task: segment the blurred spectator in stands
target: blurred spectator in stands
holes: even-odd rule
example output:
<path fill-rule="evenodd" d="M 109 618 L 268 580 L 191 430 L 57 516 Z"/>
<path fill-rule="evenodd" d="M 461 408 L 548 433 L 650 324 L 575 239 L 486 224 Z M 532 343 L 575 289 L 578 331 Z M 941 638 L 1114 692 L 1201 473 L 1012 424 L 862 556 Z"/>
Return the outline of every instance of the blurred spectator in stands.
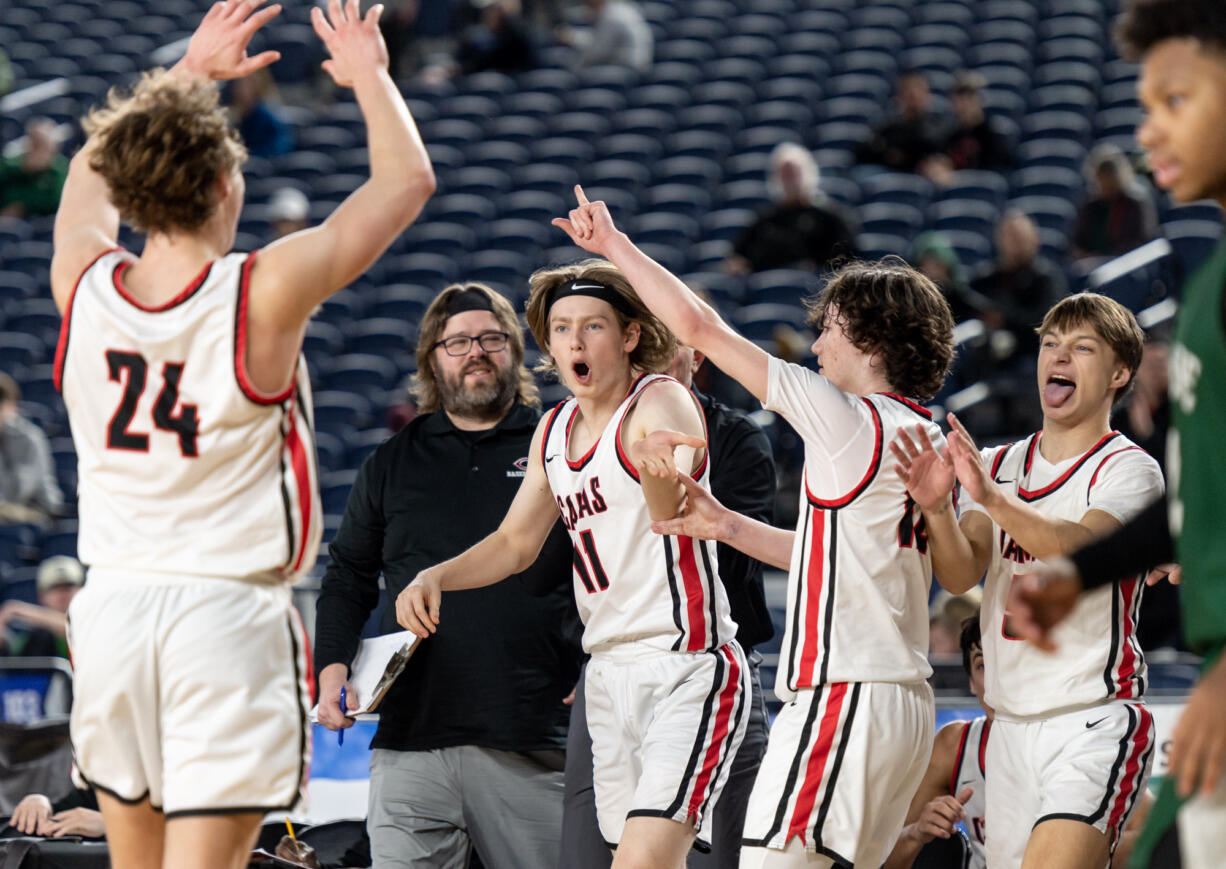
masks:
<path fill-rule="evenodd" d="M 829 268 L 836 260 L 855 257 L 855 220 L 842 206 L 822 195 L 819 188 L 820 170 L 811 153 L 804 147 L 791 142 L 778 144 L 771 153 L 768 186 L 773 201 L 741 235 L 724 264 L 724 270 L 735 275 L 777 268 L 793 268 L 815 271 Z"/>
<path fill-rule="evenodd" d="M 1013 164 L 1013 158 L 1007 140 L 992 124 L 985 112 L 982 93 L 987 81 L 979 72 L 961 71 L 956 75 L 951 97 L 951 103 L 954 115 L 954 125 L 947 137 L 944 150 L 952 170 L 1004 170 Z"/>
<path fill-rule="evenodd" d="M 289 153 L 295 148 L 289 125 L 279 117 L 273 104 L 276 98 L 276 87 L 270 73 L 264 68 L 243 78 L 232 80 L 227 87 L 229 104 L 233 112 L 236 126 L 246 147 L 251 155 L 266 158 L 275 157 Z"/>
<path fill-rule="evenodd" d="M 654 53 L 654 39 L 651 29 L 638 5 L 630 0 L 585 0 L 584 4 L 590 14 L 590 24 L 586 27 L 561 26 L 555 30 L 555 37 L 561 43 L 574 45 L 578 51 L 575 66 L 581 68 L 603 65 L 617 65 L 629 67 L 644 73 L 651 67 Z"/>
<path fill-rule="evenodd" d="M 965 619 L 977 617 L 982 599 L 982 587 L 976 586 L 966 593 L 959 595 L 953 595 L 942 589 L 936 595 L 930 605 L 930 656 L 953 655 L 960 655 L 962 650 L 960 645 L 961 625 Z"/>
<path fill-rule="evenodd" d="M 380 28 L 389 54 L 389 69 L 393 77 L 397 79 L 408 77 L 416 73 L 422 64 L 423 54 L 418 32 L 419 0 L 394 0 L 380 18 Z"/>
<path fill-rule="evenodd" d="M 986 306 L 985 300 L 970 288 L 963 264 L 948 237 L 944 233 L 932 231 L 920 234 L 914 241 L 910 261 L 915 268 L 935 282 L 942 289 L 956 322 L 980 317 Z"/>
<path fill-rule="evenodd" d="M 277 189 L 269 200 L 266 216 L 273 233 L 273 240 L 281 238 L 289 234 L 307 228 L 310 206 L 307 196 L 297 188 L 288 186 Z"/>
<path fill-rule="evenodd" d="M 949 124 L 932 110 L 932 98 L 927 79 L 921 71 L 906 71 L 898 78 L 895 96 L 895 114 L 872 132 L 869 139 L 858 147 L 855 154 L 857 162 L 882 165 L 895 171 L 916 172 L 927 159 L 943 154 Z"/>
<path fill-rule="evenodd" d="M 11 377 L 0 371 L 0 522 L 45 523 L 61 509 L 63 497 L 56 480 L 48 439 L 36 424 L 22 416 L 19 411 L 20 389 Z"/>
<path fill-rule="evenodd" d="M 69 657 L 66 634 L 68 606 L 85 582 L 84 570 L 78 559 L 65 555 L 58 555 L 47 559 L 38 567 L 37 584 L 38 605 L 12 599 L 0 604 L 0 651 L 11 656 L 39 657 Z"/>
<path fill-rule="evenodd" d="M 73 788 L 67 796 L 54 803 L 44 794 L 29 794 L 15 806 L 8 825 L 20 835 L 59 838 L 66 836 L 80 836 L 86 838 L 99 839 L 105 836 L 103 818 L 92 790 L 84 791 Z"/>
<path fill-rule="evenodd" d="M 1093 261 L 1117 256 L 1128 252 L 1155 238 L 1158 230 L 1156 208 L 1148 193 L 1137 179 L 1127 156 L 1115 145 L 1103 145 L 1093 150 L 1087 159 L 1087 168 L 1094 191 L 1078 212 L 1072 240 L 1075 259 Z"/>
<path fill-rule="evenodd" d="M 477 22 L 466 28 L 455 49 L 454 56 L 423 71 L 423 77 L 428 81 L 438 81 L 457 75 L 466 75 L 489 70 L 511 73 L 534 69 L 538 64 L 536 44 L 530 28 L 523 17 L 521 0 L 473 0 L 473 6 L 481 10 Z"/>
<path fill-rule="evenodd" d="M 0 50 L 0 98 L 11 90 L 14 78 L 11 63 L 7 55 L 1 47 Z"/>
<path fill-rule="evenodd" d="M 983 306 L 981 314 L 986 326 L 1005 334 L 992 336 L 993 353 L 998 362 L 1010 360 L 1020 353 L 1030 356 L 1037 354 L 1034 329 L 1042 322 L 1045 312 L 1064 295 L 1067 289 L 1063 273 L 1040 254 L 1040 235 L 1034 222 L 1023 212 L 1012 209 L 1005 212 L 996 228 L 997 261 L 983 267 L 969 284 Z"/>
<path fill-rule="evenodd" d="M 20 154 L 0 160 L 0 216 L 19 217 L 54 214 L 59 204 L 61 192 L 67 174 L 68 160 L 60 153 L 53 122 L 45 118 L 35 118 L 26 125 L 24 146 Z"/>

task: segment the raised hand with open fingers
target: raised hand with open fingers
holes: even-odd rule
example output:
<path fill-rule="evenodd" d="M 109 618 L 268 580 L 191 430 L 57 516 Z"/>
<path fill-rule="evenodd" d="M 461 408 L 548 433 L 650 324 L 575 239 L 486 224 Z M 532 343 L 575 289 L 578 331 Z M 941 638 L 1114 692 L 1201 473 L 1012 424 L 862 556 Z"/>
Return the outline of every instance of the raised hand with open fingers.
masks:
<path fill-rule="evenodd" d="M 982 505 L 987 506 L 987 501 L 997 488 L 989 470 L 971 435 L 952 412 L 946 416 L 951 429 L 948 439 L 948 449 L 958 481 L 973 500 Z"/>
<path fill-rule="evenodd" d="M 686 499 L 679 515 L 673 519 L 654 521 L 651 526 L 653 532 L 662 535 L 677 535 L 706 540 L 718 540 L 727 535 L 728 523 L 735 519 L 735 514 L 723 505 L 706 489 L 687 474 L 677 475 L 685 490 Z"/>
<path fill-rule="evenodd" d="M 957 481 L 952 460 L 947 449 L 939 452 L 935 449 L 923 424 L 916 424 L 916 441 L 903 428 L 899 428 L 895 440 L 889 445 L 897 461 L 893 468 L 903 481 L 911 498 L 925 510 L 938 509 L 950 496 Z"/>
<path fill-rule="evenodd" d="M 186 53 L 175 69 L 191 75 L 198 75 L 214 80 L 225 80 L 244 77 L 280 59 L 279 52 L 268 50 L 254 56 L 247 56 L 247 48 L 254 35 L 261 27 L 279 14 L 282 8 L 278 3 L 261 9 L 264 0 L 224 0 L 213 4 L 191 37 Z"/>
<path fill-rule="evenodd" d="M 687 446 L 699 449 L 706 447 L 706 441 L 699 437 L 669 430 L 662 429 L 650 433 L 632 444 L 629 451 L 630 458 L 636 469 L 641 473 L 645 473 L 664 479 L 672 478 L 677 475 L 675 460 L 675 449 L 680 446 Z"/>
<path fill-rule="evenodd" d="M 24 835 L 47 835 L 46 826 L 50 821 L 53 811 L 52 803 L 44 794 L 30 794 L 23 798 L 14 809 L 9 824 Z"/>
<path fill-rule="evenodd" d="M 556 218 L 551 221 L 552 225 L 563 229 L 575 244 L 587 252 L 607 257 L 610 244 L 623 235 L 614 224 L 606 204 L 602 201 L 589 202 L 580 184 L 574 187 L 578 206 L 569 212 L 568 218 Z"/>
<path fill-rule="evenodd" d="M 352 87 L 359 76 L 388 70 L 389 57 L 378 23 L 384 8 L 381 3 L 371 7 L 363 18 L 359 0 L 349 0 L 344 4 L 339 0 L 328 0 L 328 10 L 326 14 L 316 6 L 311 9 L 311 20 L 315 31 L 331 56 L 321 66 L 340 87 Z"/>

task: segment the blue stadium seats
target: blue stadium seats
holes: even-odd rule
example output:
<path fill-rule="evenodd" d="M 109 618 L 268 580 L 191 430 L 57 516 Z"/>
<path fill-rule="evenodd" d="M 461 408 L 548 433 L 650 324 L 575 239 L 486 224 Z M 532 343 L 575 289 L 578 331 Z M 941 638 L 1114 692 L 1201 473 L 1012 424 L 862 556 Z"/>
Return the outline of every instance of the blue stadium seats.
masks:
<path fill-rule="evenodd" d="M 793 305 L 778 303 L 761 303 L 747 305 L 732 313 L 732 324 L 744 335 L 751 340 L 770 340 L 779 327 L 799 328 L 804 324 L 806 317 L 805 311 L 799 304 Z"/>
<path fill-rule="evenodd" d="M 1221 239 L 1222 227 L 1220 222 L 1200 220 L 1177 220 L 1162 225 L 1162 233 L 1170 242 L 1183 267 L 1185 275 L 1189 275 L 1210 255 Z"/>
<path fill-rule="evenodd" d="M 860 206 L 859 215 L 861 232 L 872 234 L 886 234 L 898 236 L 911 240 L 924 226 L 924 214 L 920 209 L 912 205 L 894 202 L 873 202 Z"/>
<path fill-rule="evenodd" d="M 381 356 L 363 353 L 348 353 L 335 358 L 330 370 L 323 378 L 323 385 L 330 390 L 354 390 L 358 391 L 374 389 L 387 390 L 394 388 L 399 381 L 399 370 L 393 362 Z"/>
<path fill-rule="evenodd" d="M 26 367 L 50 360 L 53 348 L 39 338 L 22 332 L 4 331 L 0 333 L 0 370 L 11 370 L 16 367 Z"/>
<path fill-rule="evenodd" d="M 611 186 L 636 194 L 651 181 L 652 174 L 648 164 L 637 160 L 617 159 L 597 161 L 581 172 L 585 184 L 593 186 Z"/>
<path fill-rule="evenodd" d="M 411 325 L 418 323 L 428 306 L 437 294 L 443 289 L 442 285 L 432 287 L 413 284 L 390 284 L 378 288 L 369 311 L 370 317 L 396 319 Z"/>
<path fill-rule="evenodd" d="M 386 260 L 385 269 L 388 279 L 395 282 L 440 287 L 457 279 L 457 266 L 454 258 L 446 255 L 422 252 L 392 257 Z"/>
<path fill-rule="evenodd" d="M 531 160 L 528 146 L 539 138 L 543 138 L 543 134 L 523 138 L 518 141 L 494 138 L 475 143 L 465 149 L 464 155 L 467 166 L 464 168 L 479 167 L 495 169 L 511 173 Z"/>

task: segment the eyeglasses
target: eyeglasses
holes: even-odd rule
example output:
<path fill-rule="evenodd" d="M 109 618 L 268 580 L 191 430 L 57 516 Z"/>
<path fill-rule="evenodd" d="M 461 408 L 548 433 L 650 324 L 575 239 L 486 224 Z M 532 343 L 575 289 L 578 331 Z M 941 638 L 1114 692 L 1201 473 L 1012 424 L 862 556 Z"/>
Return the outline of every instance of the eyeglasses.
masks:
<path fill-rule="evenodd" d="M 458 335 L 435 343 L 433 347 L 442 346 L 449 356 L 458 357 L 467 355 L 471 350 L 474 341 L 476 341 L 481 349 L 489 354 L 503 350 L 508 343 L 509 333 L 498 331 L 488 331 L 475 337 L 464 335 Z"/>

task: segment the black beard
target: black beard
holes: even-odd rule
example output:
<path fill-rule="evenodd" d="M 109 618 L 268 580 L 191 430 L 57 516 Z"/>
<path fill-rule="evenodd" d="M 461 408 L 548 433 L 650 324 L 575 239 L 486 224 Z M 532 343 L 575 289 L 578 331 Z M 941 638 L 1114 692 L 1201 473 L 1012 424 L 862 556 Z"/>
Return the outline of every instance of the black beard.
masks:
<path fill-rule="evenodd" d="M 503 417 L 513 402 L 517 392 L 517 385 L 514 366 L 501 367 L 491 361 L 487 361 L 487 365 L 493 372 L 494 382 L 472 386 L 465 385 L 464 378 L 472 366 L 468 367 L 454 376 L 454 380 L 445 375 L 438 378 L 437 384 L 443 409 L 451 415 L 494 423 Z"/>

